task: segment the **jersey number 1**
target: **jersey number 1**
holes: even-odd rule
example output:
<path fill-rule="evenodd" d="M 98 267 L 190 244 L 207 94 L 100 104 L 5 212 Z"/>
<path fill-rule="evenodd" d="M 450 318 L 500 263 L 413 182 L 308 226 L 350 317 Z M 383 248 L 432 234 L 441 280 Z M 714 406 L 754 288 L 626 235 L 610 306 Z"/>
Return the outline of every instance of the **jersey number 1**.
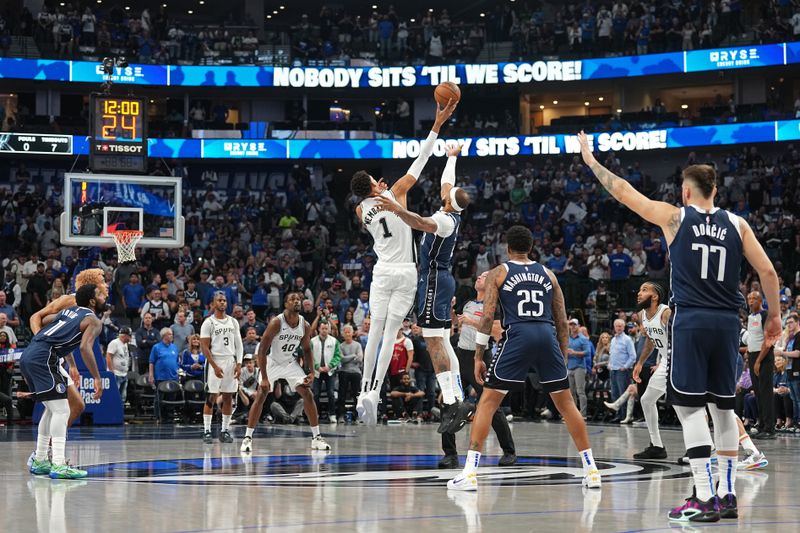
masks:
<path fill-rule="evenodd" d="M 719 253 L 719 257 L 718 272 L 716 278 L 718 282 L 724 282 L 726 261 L 726 249 L 721 246 L 709 245 L 698 243 L 693 243 L 691 247 L 693 251 L 699 250 L 701 253 L 701 264 L 700 277 L 704 280 L 708 279 L 709 261 L 709 255 L 715 253 Z"/>
<path fill-rule="evenodd" d="M 383 238 L 388 238 L 392 237 L 392 233 L 390 232 L 385 218 L 382 218 L 378 220 L 382 227 L 384 232 L 383 234 Z"/>

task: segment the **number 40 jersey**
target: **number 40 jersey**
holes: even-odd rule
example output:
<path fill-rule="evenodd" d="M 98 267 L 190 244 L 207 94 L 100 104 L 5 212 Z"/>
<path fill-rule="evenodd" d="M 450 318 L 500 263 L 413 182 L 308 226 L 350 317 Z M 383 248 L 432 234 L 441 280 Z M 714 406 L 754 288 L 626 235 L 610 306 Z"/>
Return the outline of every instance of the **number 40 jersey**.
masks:
<path fill-rule="evenodd" d="M 503 264 L 507 271 L 505 279 L 499 290 L 499 301 L 502 314 L 502 327 L 509 328 L 516 324 L 531 322 L 546 322 L 554 325 L 552 310 L 553 284 L 543 265 L 536 262 L 524 263 L 509 261 Z"/>
<path fill-rule="evenodd" d="M 278 316 L 281 325 L 279 333 L 273 339 L 270 347 L 269 358 L 269 362 L 276 365 L 286 365 L 296 362 L 295 355 L 305 333 L 305 319 L 300 315 L 298 324 L 294 329 L 289 325 L 283 313 Z"/>

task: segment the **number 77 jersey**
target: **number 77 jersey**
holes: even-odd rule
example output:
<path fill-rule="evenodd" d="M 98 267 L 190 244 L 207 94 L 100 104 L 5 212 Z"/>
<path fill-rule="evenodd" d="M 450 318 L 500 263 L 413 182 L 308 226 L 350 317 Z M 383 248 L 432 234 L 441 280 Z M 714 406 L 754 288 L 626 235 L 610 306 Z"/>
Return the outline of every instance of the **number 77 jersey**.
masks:
<path fill-rule="evenodd" d="M 513 261 L 509 261 L 503 264 L 507 272 L 505 279 L 499 290 L 499 300 L 502 317 L 502 325 L 505 329 L 514 324 L 529 322 L 543 322 L 554 324 L 552 310 L 553 284 L 544 267 L 536 262 L 522 263 Z"/>
<path fill-rule="evenodd" d="M 739 216 L 716 207 L 708 212 L 691 205 L 681 209 L 681 223 L 669 248 L 671 268 L 671 304 L 681 307 L 693 307 L 738 310 L 744 306 L 744 298 L 739 288 L 740 270 L 743 259 L 743 248 Z"/>

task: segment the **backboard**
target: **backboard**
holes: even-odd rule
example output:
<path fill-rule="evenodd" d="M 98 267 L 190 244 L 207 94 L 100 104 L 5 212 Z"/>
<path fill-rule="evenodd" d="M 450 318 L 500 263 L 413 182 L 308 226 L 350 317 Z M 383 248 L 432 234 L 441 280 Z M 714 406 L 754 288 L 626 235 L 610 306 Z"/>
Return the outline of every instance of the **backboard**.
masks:
<path fill-rule="evenodd" d="M 80 173 L 66 173 L 64 187 L 64 211 L 61 216 L 60 238 L 63 245 L 110 247 L 115 246 L 111 233 L 116 230 L 142 230 L 144 234 L 137 246 L 145 248 L 174 248 L 184 246 L 184 219 L 182 213 L 181 179 L 169 176 L 163 177 L 111 175 Z"/>

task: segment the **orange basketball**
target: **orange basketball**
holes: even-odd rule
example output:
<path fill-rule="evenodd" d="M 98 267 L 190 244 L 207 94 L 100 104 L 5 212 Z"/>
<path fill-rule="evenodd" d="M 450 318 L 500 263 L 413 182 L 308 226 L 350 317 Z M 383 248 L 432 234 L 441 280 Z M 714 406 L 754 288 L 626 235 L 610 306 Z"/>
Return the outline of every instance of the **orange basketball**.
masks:
<path fill-rule="evenodd" d="M 456 102 L 460 101 L 461 93 L 459 86 L 453 82 L 445 81 L 437 86 L 434 92 L 434 96 L 437 103 L 442 107 L 446 106 L 451 99 Z"/>

